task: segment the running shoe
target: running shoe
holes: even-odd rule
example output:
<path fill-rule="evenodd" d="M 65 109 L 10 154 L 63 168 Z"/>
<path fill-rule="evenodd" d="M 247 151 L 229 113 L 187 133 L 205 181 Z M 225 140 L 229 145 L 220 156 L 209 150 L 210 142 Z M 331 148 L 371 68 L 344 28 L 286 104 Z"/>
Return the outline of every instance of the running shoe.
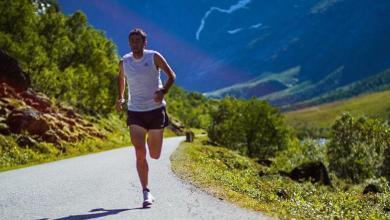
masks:
<path fill-rule="evenodd" d="M 150 207 L 155 201 L 155 199 L 152 194 L 151 194 L 149 189 L 144 189 L 143 192 L 143 199 L 144 197 L 143 205 L 144 209 L 146 207 Z"/>

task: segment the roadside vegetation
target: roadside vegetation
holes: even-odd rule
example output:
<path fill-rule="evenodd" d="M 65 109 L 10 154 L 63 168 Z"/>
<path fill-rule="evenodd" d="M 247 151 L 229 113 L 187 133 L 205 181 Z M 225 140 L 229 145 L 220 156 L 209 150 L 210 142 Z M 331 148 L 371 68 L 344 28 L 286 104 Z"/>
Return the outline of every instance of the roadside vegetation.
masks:
<path fill-rule="evenodd" d="M 207 144 L 207 137 L 195 139 L 195 143 L 183 143 L 171 157 L 173 170 L 177 175 L 209 193 L 221 199 L 238 204 L 239 206 L 262 212 L 283 219 L 389 219 L 390 193 L 388 183 L 383 178 L 377 179 L 371 179 L 359 184 L 349 184 L 333 176 L 334 188 L 309 182 L 300 183 L 275 173 L 278 167 L 286 166 L 291 160 L 285 161 L 283 156 L 276 158 L 277 162 L 270 167 L 264 166 L 249 158 L 242 156 L 236 152 L 223 147 L 218 147 Z M 362 195 L 365 187 L 371 181 L 383 187 L 383 193 Z M 288 154 L 296 160 L 301 156 L 297 150 L 295 155 Z"/>
<path fill-rule="evenodd" d="M 337 115 L 329 129 L 328 141 L 323 143 L 310 139 L 297 139 L 295 130 L 283 123 L 283 115 L 265 102 L 253 99 L 246 101 L 227 98 L 216 105 L 210 115 L 210 124 L 208 128 L 208 137 L 196 138 L 194 143 L 183 143 L 172 157 L 172 168 L 180 177 L 190 181 L 214 195 L 245 207 L 260 211 L 285 219 L 295 218 L 302 219 L 390 219 L 389 155 L 390 137 L 390 126 L 387 121 L 380 118 L 355 117 L 348 113 Z"/>

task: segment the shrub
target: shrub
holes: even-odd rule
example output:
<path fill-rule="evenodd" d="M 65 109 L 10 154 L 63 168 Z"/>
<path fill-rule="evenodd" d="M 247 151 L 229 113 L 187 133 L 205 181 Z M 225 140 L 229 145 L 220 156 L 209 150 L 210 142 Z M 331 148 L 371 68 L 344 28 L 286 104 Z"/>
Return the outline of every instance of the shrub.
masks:
<path fill-rule="evenodd" d="M 361 117 L 356 120 L 350 114 L 346 113 L 339 118 L 332 127 L 330 141 L 328 145 L 328 152 L 327 152 L 330 170 L 334 171 L 337 176 L 343 178 L 348 178 L 355 182 L 359 182 L 364 179 L 374 177 L 379 175 L 381 167 L 384 161 L 384 152 L 390 143 L 390 131 L 389 126 L 376 119 L 368 119 L 364 117 Z"/>
<path fill-rule="evenodd" d="M 273 156 L 276 152 L 285 148 L 289 137 L 289 132 L 286 126 L 284 125 L 282 116 L 277 109 L 270 106 L 267 102 L 258 100 L 254 98 L 246 101 L 232 98 L 225 98 L 213 109 L 210 112 L 211 123 L 208 129 L 209 140 L 239 151 L 251 157 L 266 158 Z"/>

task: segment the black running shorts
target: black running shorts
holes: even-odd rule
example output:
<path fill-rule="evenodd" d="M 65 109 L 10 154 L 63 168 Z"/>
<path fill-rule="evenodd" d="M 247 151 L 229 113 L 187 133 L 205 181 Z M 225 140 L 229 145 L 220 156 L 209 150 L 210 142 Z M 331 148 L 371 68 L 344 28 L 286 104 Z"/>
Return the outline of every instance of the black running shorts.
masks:
<path fill-rule="evenodd" d="M 128 126 L 133 125 L 137 125 L 142 127 L 146 129 L 146 130 L 155 129 L 162 129 L 168 126 L 169 124 L 169 119 L 164 106 L 160 108 L 154 110 L 141 112 L 133 111 L 128 110 L 127 115 L 127 124 Z"/>

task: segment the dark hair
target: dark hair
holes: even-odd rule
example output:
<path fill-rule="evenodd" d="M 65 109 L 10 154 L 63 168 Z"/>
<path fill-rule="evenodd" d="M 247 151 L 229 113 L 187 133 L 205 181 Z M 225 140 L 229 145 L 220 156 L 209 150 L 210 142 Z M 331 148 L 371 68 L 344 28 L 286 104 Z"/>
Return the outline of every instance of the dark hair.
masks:
<path fill-rule="evenodd" d="M 135 28 L 131 30 L 128 36 L 129 41 L 131 39 L 129 38 L 133 35 L 140 35 L 142 37 L 143 41 L 145 41 L 147 36 L 147 34 L 141 29 L 139 28 Z"/>

